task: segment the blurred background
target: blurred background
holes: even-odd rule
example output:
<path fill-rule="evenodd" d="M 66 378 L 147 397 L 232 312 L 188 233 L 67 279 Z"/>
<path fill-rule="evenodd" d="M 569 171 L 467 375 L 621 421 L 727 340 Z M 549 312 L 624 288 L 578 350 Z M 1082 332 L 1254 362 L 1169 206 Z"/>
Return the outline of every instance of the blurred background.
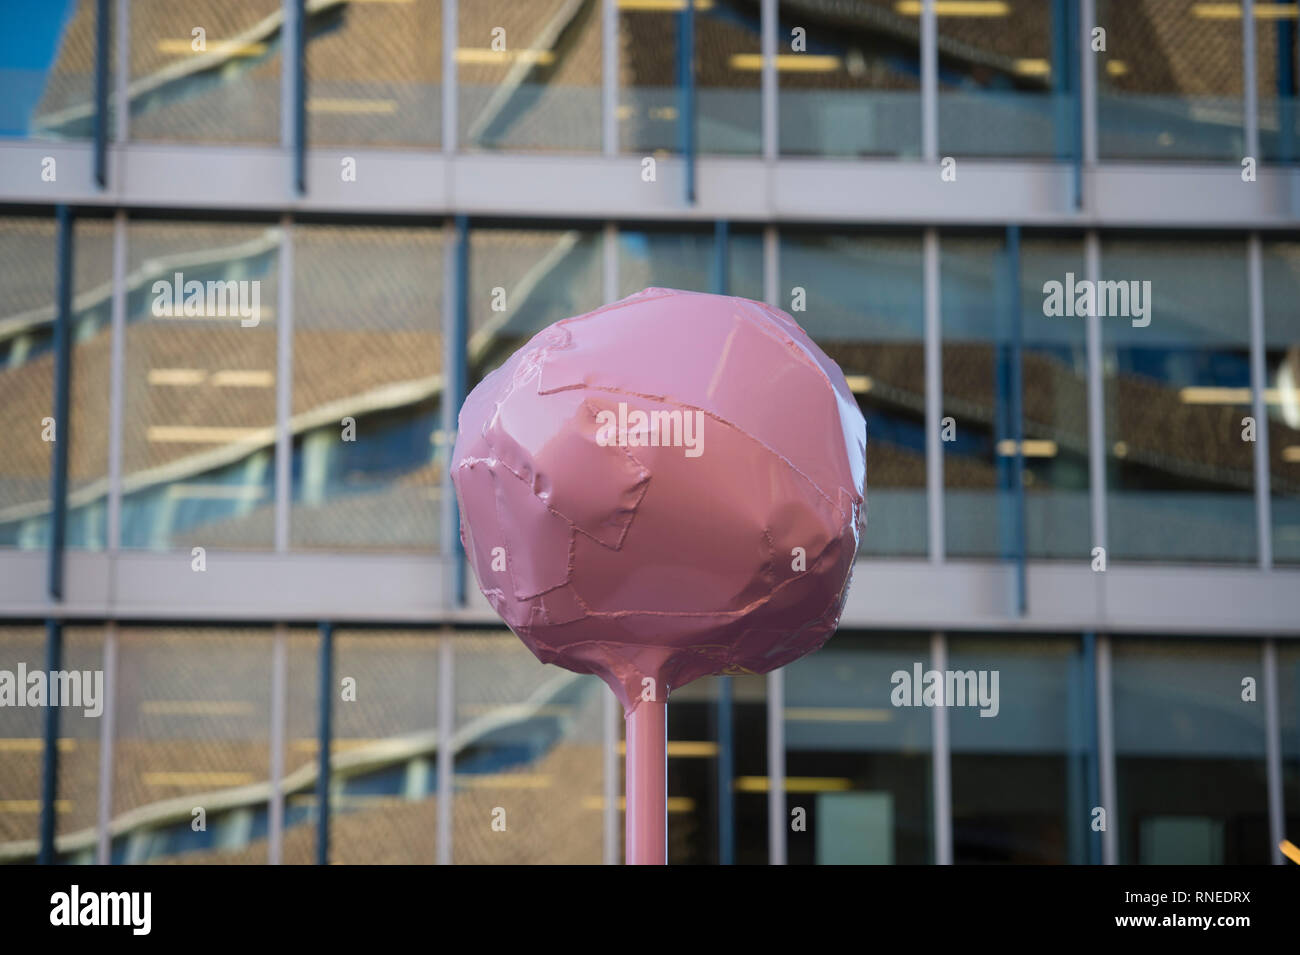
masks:
<path fill-rule="evenodd" d="M 1300 192 L 1295 0 L 535 0 L 3 0 L 0 9 L 0 666 L 103 671 L 105 711 L 0 707 L 0 862 L 593 863 L 621 861 L 622 719 L 602 683 L 539 664 L 499 623 L 466 574 L 446 467 L 465 393 L 541 327 L 655 284 L 766 300 L 792 313 L 846 374 L 868 423 L 869 522 L 840 632 L 824 649 L 779 673 L 705 679 L 674 692 L 668 713 L 671 863 L 1269 863 L 1300 829 Z M 890 673 L 914 667 L 999 670 L 1001 712 L 892 707 Z M 1073 277 L 1151 282 L 1150 321 L 1046 316 L 1043 285 Z M 258 283 L 258 317 L 157 315 L 155 281 Z"/>

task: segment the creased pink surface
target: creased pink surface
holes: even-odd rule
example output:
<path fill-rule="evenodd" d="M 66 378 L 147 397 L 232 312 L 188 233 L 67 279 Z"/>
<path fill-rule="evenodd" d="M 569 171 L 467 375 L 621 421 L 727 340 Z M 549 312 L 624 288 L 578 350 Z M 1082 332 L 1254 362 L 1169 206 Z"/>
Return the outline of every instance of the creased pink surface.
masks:
<path fill-rule="evenodd" d="M 481 590 L 503 619 L 541 661 L 605 679 L 629 713 L 641 699 L 644 677 L 654 679 L 657 699 L 701 676 L 719 673 L 765 673 L 818 649 L 835 630 L 846 596 L 860 532 L 865 526 L 865 422 L 839 369 L 784 312 L 746 299 L 652 288 L 583 316 L 563 320 L 545 328 L 477 386 L 462 407 L 451 471 L 461 510 L 461 537 Z M 599 443 L 616 435 L 601 411 L 617 419 L 621 402 L 627 413 L 678 412 L 700 422 L 699 443 L 660 416 L 656 430 L 624 430 L 625 442 Z M 802 548 L 806 567 L 797 570 L 795 548 Z"/>

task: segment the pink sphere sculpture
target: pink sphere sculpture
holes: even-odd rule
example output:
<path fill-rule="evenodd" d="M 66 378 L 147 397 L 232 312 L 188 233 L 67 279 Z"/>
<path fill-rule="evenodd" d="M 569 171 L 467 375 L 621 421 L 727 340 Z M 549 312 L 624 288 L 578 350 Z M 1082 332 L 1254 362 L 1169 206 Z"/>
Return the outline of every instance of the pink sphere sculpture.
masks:
<path fill-rule="evenodd" d="M 473 390 L 461 409 L 451 471 L 461 511 L 461 539 L 483 595 L 539 660 L 603 678 L 630 714 L 642 699 L 667 700 L 669 691 L 707 674 L 767 673 L 821 647 L 839 623 L 865 518 L 866 425 L 841 371 L 787 314 L 761 303 L 733 297 L 651 288 L 588 314 L 556 322 L 537 334 Z"/>

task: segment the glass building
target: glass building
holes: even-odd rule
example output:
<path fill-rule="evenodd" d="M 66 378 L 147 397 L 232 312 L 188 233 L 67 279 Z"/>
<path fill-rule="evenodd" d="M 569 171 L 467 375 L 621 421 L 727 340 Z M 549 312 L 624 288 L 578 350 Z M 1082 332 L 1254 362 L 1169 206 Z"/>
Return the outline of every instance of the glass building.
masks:
<path fill-rule="evenodd" d="M 868 523 L 840 631 L 823 650 L 773 675 L 709 678 L 674 691 L 669 709 L 669 861 L 681 863 L 1272 863 L 1300 832 L 1300 140 L 1296 0 L 143 0 L 33 0 L 0 8 L 0 671 L 66 670 L 104 678 L 96 708 L 0 707 L 0 862 L 614 862 L 622 859 L 622 720 L 602 683 L 539 664 L 499 622 L 465 570 L 446 465 L 465 393 L 541 327 L 654 285 L 767 300 L 791 313 L 843 370 L 868 423 Z M 895 692 L 896 677 L 929 670 L 998 676 L 995 705 L 926 706 Z"/>

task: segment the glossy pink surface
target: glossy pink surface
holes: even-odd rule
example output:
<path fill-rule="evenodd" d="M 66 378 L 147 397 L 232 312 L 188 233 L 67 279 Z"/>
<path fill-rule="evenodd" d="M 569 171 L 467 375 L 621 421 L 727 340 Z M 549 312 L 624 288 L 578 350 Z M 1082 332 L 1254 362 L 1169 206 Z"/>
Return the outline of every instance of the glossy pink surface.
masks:
<path fill-rule="evenodd" d="M 474 388 L 462 408 L 451 470 L 461 509 L 461 538 L 483 594 L 539 660 L 604 678 L 630 713 L 652 679 L 654 698 L 664 703 L 670 690 L 711 673 L 767 673 L 822 646 L 839 621 L 865 516 L 865 422 L 840 370 L 785 312 L 740 298 L 652 288 L 588 314 L 560 321 L 543 330 Z"/>

